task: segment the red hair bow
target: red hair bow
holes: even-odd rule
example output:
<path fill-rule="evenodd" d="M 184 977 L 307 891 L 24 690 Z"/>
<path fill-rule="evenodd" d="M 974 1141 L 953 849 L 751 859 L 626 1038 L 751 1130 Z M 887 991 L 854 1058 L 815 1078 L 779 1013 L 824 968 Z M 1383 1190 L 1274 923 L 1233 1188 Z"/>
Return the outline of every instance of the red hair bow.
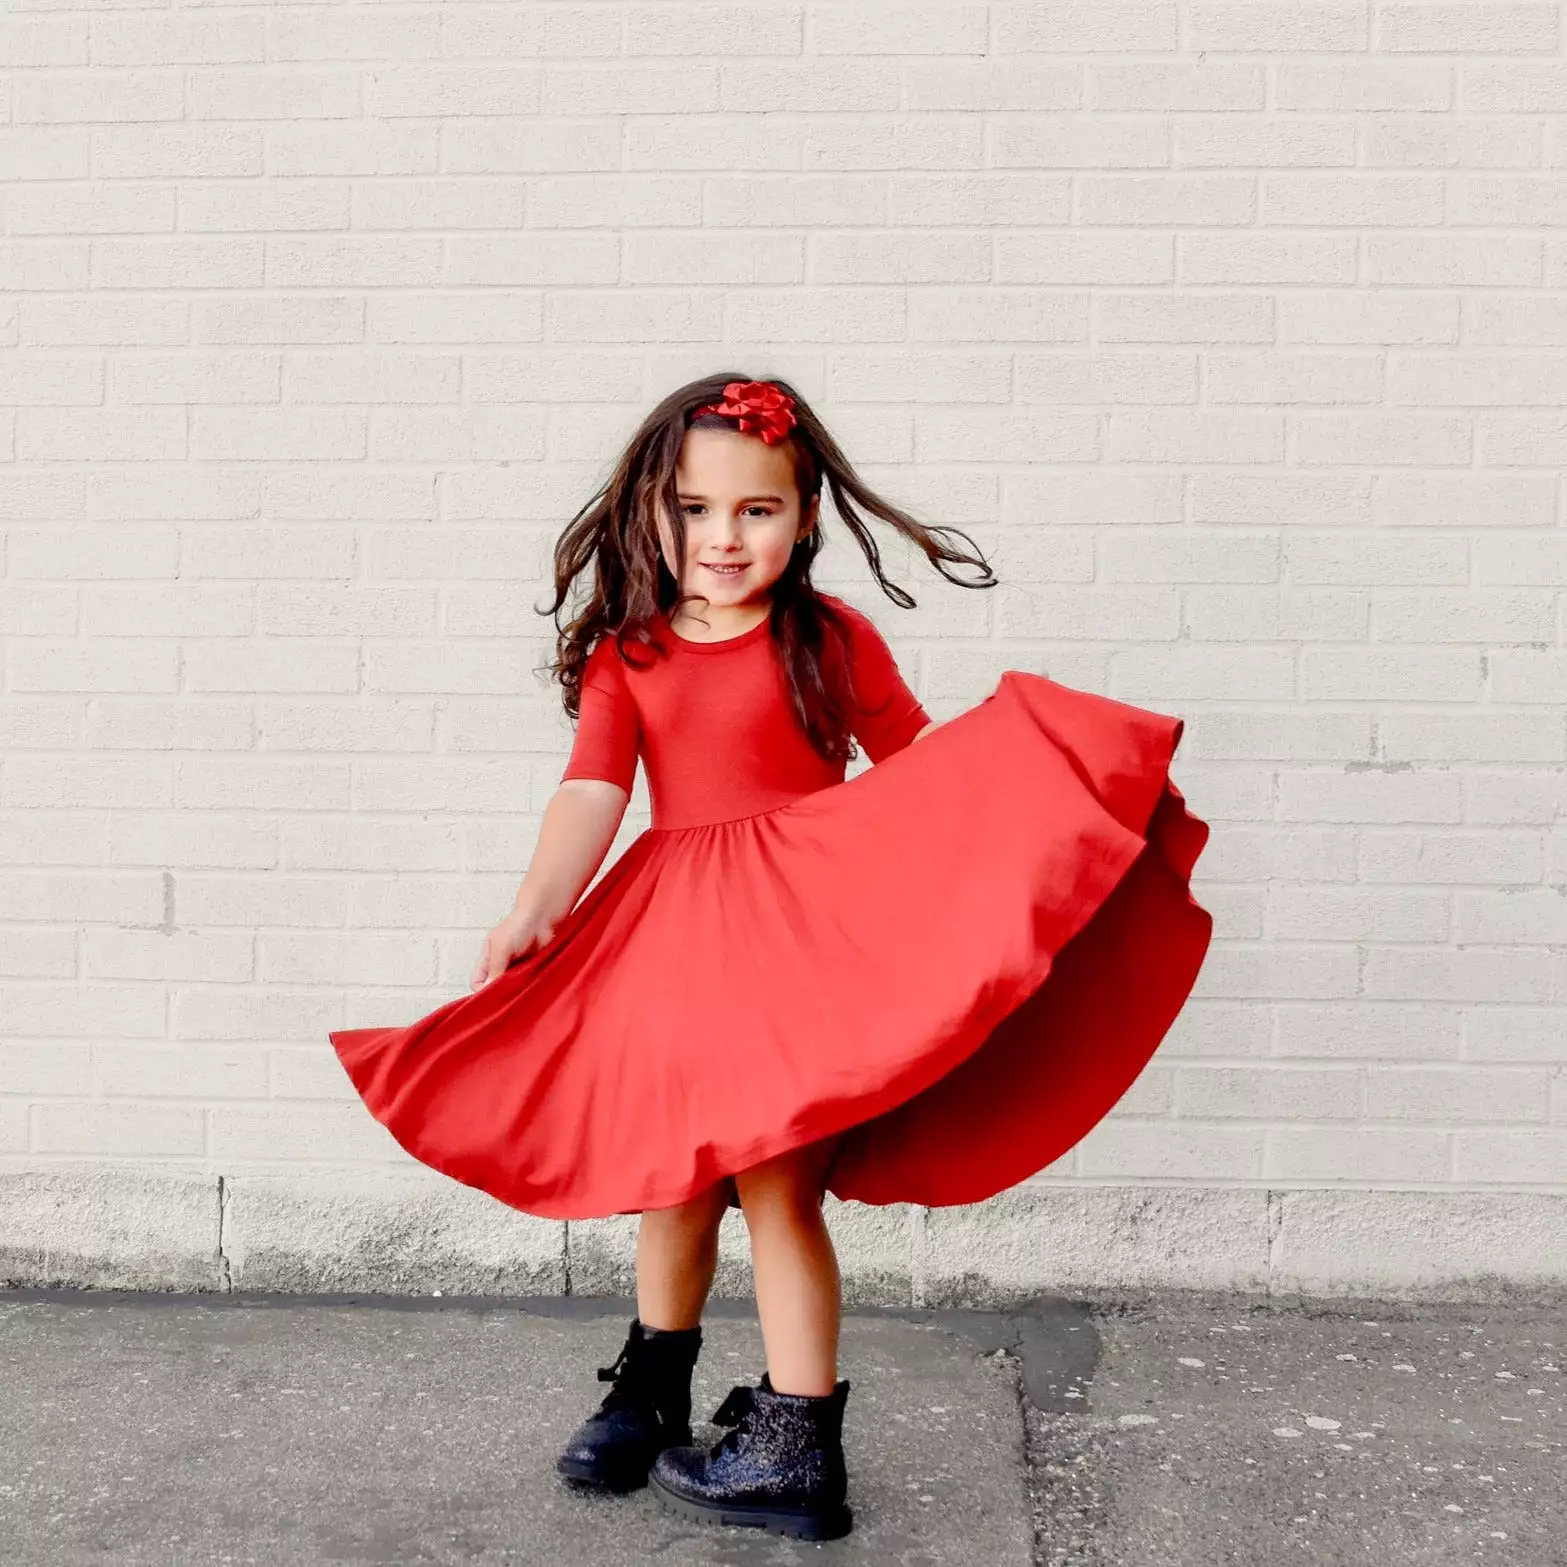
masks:
<path fill-rule="evenodd" d="M 767 381 L 735 382 L 725 385 L 723 400 L 695 409 L 691 417 L 713 412 L 738 419 L 741 433 L 756 433 L 766 444 L 776 444 L 786 438 L 796 422 L 794 399 L 776 386 Z"/>

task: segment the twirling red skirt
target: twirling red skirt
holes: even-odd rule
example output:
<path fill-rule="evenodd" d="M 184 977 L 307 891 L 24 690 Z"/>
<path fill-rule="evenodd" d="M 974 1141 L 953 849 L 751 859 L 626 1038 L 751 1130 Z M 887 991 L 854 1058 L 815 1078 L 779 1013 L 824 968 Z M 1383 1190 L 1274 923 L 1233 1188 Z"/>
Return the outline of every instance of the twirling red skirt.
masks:
<path fill-rule="evenodd" d="M 405 1150 L 430 1167 L 534 1215 L 580 1219 L 672 1205 L 761 1160 L 841 1132 L 828 1188 L 842 1199 L 946 1205 L 981 1200 L 1055 1162 L 1100 1121 L 1141 1072 L 1189 995 L 1211 939 L 1211 916 L 1191 898 L 1190 874 L 1210 832 L 1168 777 L 1183 721 L 1010 669 L 981 703 L 857 776 L 767 812 L 715 824 L 643 831 L 557 926 L 551 941 L 488 983 L 408 1025 L 338 1030 L 329 1036 L 361 1099 Z"/>

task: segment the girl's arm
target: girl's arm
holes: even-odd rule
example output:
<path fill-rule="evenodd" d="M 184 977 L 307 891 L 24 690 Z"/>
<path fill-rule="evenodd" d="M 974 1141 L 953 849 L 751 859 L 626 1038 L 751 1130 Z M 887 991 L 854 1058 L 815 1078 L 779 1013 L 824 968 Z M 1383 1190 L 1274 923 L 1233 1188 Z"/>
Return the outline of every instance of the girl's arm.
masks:
<path fill-rule="evenodd" d="M 538 841 L 515 900 L 514 909 L 540 915 L 551 925 L 566 917 L 595 875 L 615 837 L 630 800 L 629 791 L 605 779 L 576 778 L 563 781 L 552 796 L 543 815 Z"/>
<path fill-rule="evenodd" d="M 913 740 L 916 741 L 922 738 L 936 728 L 941 726 L 941 722 L 933 721 L 926 725 L 913 736 Z"/>

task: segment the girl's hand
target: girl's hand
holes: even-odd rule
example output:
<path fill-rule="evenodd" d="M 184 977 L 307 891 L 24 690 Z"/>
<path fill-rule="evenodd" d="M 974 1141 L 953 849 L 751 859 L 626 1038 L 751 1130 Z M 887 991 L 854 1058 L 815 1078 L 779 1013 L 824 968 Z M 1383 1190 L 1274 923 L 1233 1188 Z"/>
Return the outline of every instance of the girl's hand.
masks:
<path fill-rule="evenodd" d="M 552 939 L 557 922 L 531 909 L 516 907 L 488 933 L 471 977 L 471 988 L 477 990 L 503 973 L 512 961 L 544 946 Z"/>

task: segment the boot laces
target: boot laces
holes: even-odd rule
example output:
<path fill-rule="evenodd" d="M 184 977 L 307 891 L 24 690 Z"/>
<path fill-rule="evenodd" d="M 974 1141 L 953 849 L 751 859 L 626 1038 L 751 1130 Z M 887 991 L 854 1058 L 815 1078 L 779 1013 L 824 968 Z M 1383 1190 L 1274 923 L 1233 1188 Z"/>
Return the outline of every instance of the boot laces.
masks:
<path fill-rule="evenodd" d="M 715 1445 L 715 1451 L 734 1451 L 742 1447 L 749 1433 L 748 1422 L 756 1410 L 755 1387 L 748 1385 L 738 1385 L 732 1389 L 719 1405 L 712 1418 L 714 1425 L 730 1427 Z"/>
<path fill-rule="evenodd" d="M 601 1413 L 615 1409 L 650 1405 L 654 1402 L 652 1381 L 643 1361 L 632 1355 L 632 1345 L 628 1342 L 611 1366 L 597 1369 L 596 1375 L 599 1381 L 613 1384 L 600 1405 Z"/>

